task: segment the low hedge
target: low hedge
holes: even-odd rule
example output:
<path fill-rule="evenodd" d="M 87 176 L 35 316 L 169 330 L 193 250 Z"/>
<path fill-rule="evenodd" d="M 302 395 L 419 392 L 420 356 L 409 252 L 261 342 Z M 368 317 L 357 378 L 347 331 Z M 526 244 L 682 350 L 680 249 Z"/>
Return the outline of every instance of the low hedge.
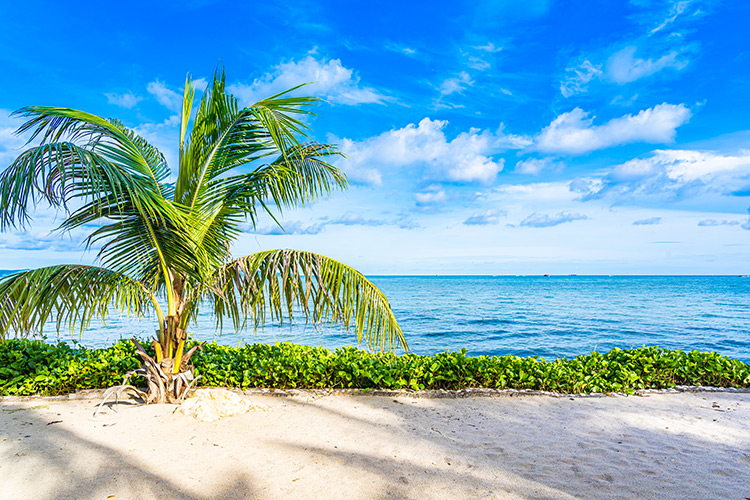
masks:
<path fill-rule="evenodd" d="M 308 388 L 453 389 L 472 387 L 526 389 L 566 393 L 621 392 L 631 393 L 639 389 L 672 387 L 678 385 L 750 388 L 750 365 L 712 352 L 689 352 L 665 350 L 658 347 L 646 347 L 630 350 L 614 349 L 606 353 L 594 353 L 549 362 L 537 357 L 522 358 L 514 356 L 466 356 L 466 350 L 426 356 L 412 354 L 370 353 L 352 347 L 340 348 L 333 352 L 327 349 L 283 343 L 273 345 L 257 344 L 233 347 L 213 343 L 203 345 L 203 350 L 194 357 L 196 372 L 201 375 L 200 385 L 243 388 L 268 387 L 283 389 Z M 12 339 L 0 343 L 0 395 L 60 395 L 86 389 L 104 388 L 121 383 L 124 373 L 141 365 L 132 343 L 124 340 L 106 349 L 90 349 L 23 339 Z"/>

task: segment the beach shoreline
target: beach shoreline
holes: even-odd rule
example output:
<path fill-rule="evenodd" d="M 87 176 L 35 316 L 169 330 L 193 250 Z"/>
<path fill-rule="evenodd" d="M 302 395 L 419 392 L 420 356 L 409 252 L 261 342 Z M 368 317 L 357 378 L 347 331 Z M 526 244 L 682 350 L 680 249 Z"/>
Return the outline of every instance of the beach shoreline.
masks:
<path fill-rule="evenodd" d="M 97 417 L 92 417 L 102 392 L 90 391 L 73 396 L 0 398 L 0 498 L 184 498 L 188 499 L 417 498 L 739 498 L 750 496 L 747 480 L 750 465 L 750 391 L 652 391 L 633 397 L 614 395 L 534 395 L 520 391 L 500 397 L 446 395 L 426 398 L 407 391 L 377 395 L 344 393 L 340 391 L 236 391 L 257 410 L 205 423 L 175 412 L 175 405 L 136 405 L 132 400 L 105 406 Z"/>
<path fill-rule="evenodd" d="M 300 397 L 341 396 L 401 397 L 438 399 L 454 399 L 482 397 L 546 396 L 554 398 L 566 398 L 570 397 L 581 398 L 644 396 L 655 394 L 701 393 L 727 393 L 750 394 L 750 388 L 676 385 L 672 387 L 660 389 L 639 389 L 630 394 L 618 392 L 565 393 L 527 389 L 518 389 L 468 388 L 452 390 L 448 389 L 421 390 L 366 388 L 362 389 L 352 388 L 283 389 L 273 388 L 255 388 L 241 389 L 229 387 L 210 387 L 210 389 L 220 389 L 229 391 L 241 396 Z M 22 402 L 42 399 L 49 400 L 100 400 L 109 389 L 88 389 L 55 396 L 42 395 L 0 396 L 0 402 Z"/>

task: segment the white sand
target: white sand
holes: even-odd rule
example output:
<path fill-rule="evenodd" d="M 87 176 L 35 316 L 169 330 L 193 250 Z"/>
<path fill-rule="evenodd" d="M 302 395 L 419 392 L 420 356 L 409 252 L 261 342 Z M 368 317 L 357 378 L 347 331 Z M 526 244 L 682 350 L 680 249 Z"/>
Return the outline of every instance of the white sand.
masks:
<path fill-rule="evenodd" d="M 750 496 L 750 393 L 680 393 L 636 397 L 558 398 L 538 396 L 450 399 L 330 395 L 317 398 L 312 394 L 293 397 L 248 396 L 253 405 L 267 405 L 271 408 L 203 424 L 189 416 L 173 413 L 174 405 L 138 406 L 122 404 L 92 416 L 96 402 L 43 399 L 0 401 L 0 499 L 287 499 L 382 499 L 569 498 L 744 499 Z"/>

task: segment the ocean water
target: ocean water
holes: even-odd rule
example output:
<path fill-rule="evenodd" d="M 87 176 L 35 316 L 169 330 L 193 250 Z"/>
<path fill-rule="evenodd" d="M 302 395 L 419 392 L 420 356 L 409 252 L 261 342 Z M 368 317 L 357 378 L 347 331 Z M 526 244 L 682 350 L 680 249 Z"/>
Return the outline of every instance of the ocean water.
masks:
<path fill-rule="evenodd" d="M 750 278 L 731 276 L 554 276 L 550 277 L 472 276 L 376 276 L 370 278 L 388 297 L 413 353 L 426 354 L 466 348 L 469 355 L 498 355 L 539 356 L 548 360 L 613 349 L 655 345 L 670 349 L 713 351 L 750 363 Z M 201 314 L 189 331 L 196 338 L 231 345 L 285 341 L 334 349 L 355 343 L 353 331 L 301 324 L 268 325 L 262 330 L 233 331 L 230 327 L 218 332 L 210 315 Z M 91 347 L 106 346 L 122 338 L 152 336 L 155 325 L 154 317 L 137 320 L 115 314 L 104 325 L 96 323 L 80 336 L 63 333 L 59 340 L 74 340 Z M 53 326 L 44 330 L 50 341 L 57 340 Z"/>

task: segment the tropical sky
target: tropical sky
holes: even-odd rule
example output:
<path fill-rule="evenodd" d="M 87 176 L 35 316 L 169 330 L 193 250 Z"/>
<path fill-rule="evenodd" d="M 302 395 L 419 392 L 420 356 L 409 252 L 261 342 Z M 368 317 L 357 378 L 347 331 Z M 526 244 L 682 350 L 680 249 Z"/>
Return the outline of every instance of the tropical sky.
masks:
<path fill-rule="evenodd" d="M 176 168 L 178 109 L 187 74 L 203 89 L 216 70 L 224 70 L 230 89 L 244 106 L 299 84 L 310 83 L 298 92 L 322 99 L 309 123 L 313 139 L 337 145 L 346 156 L 335 163 L 347 173 L 351 187 L 302 209 L 283 212 L 280 228 L 268 217 L 249 227 L 232 251 L 238 256 L 269 248 L 290 247 L 323 253 L 371 274 L 750 274 L 750 2 L 695 0 L 529 0 L 397 2 L 287 1 L 282 3 L 194 0 L 171 2 L 28 2 L 4 2 L 0 10 L 0 167 L 6 167 L 23 149 L 26 138 L 13 135 L 20 122 L 9 113 L 25 105 L 65 106 L 119 119 L 161 149 Z M 50 232 L 61 219 L 42 205 L 26 231 L 0 233 L 0 268 L 13 269 L 65 262 L 90 262 L 96 252 L 81 253 L 80 235 Z"/>

